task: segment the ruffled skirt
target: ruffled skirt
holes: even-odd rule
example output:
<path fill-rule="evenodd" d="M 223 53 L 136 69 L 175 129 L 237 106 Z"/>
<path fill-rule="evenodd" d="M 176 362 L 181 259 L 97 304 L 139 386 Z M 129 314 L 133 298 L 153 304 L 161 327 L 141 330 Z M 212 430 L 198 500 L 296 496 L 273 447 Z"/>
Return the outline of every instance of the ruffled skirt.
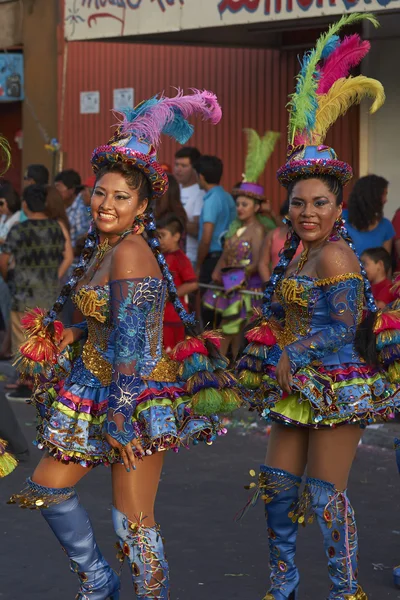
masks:
<path fill-rule="evenodd" d="M 348 423 L 357 423 L 364 426 L 377 421 L 389 420 L 400 408 L 400 390 L 390 383 L 383 372 L 362 364 L 346 364 L 339 367 L 320 366 L 316 367 L 309 366 L 301 369 L 293 376 L 293 394 L 283 395 L 275 376 L 275 366 L 270 365 L 266 366 L 261 384 L 255 390 L 245 390 L 245 399 L 253 410 L 257 410 L 262 417 L 269 421 L 276 421 L 284 424 L 316 428 L 330 427 Z"/>
<path fill-rule="evenodd" d="M 88 371 L 82 374 L 80 358 L 77 358 L 82 384 L 74 377 L 59 381 L 45 382 L 37 387 L 30 402 L 36 406 L 39 416 L 38 433 L 36 443 L 40 449 L 46 449 L 52 456 L 64 462 L 75 462 L 87 467 L 116 462 L 120 462 L 120 456 L 109 446 L 104 436 L 104 424 L 107 417 L 109 387 L 98 385 L 95 379 Z M 196 444 L 203 441 L 210 445 L 218 436 L 226 433 L 217 416 L 206 417 L 195 415 L 189 405 L 190 400 L 183 386 L 178 383 L 162 383 L 157 381 L 143 380 L 132 419 L 137 439 L 147 454 L 168 449 L 176 451 L 192 442 Z"/>
<path fill-rule="evenodd" d="M 250 280 L 245 290 L 255 292 L 260 292 L 259 296 L 242 293 L 237 290 L 229 292 L 225 292 L 208 289 L 205 293 L 202 300 L 203 305 L 207 308 L 214 311 L 222 317 L 221 328 L 224 335 L 235 335 L 239 333 L 243 324 L 247 322 L 253 314 L 255 309 L 260 307 L 262 299 L 261 280 L 258 276 L 253 276 Z"/>

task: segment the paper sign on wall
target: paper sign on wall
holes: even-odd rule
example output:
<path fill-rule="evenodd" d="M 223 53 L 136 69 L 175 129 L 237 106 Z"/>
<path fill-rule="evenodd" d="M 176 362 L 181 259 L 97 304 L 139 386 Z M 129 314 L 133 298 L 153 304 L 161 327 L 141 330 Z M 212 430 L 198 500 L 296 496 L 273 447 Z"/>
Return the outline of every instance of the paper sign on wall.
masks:
<path fill-rule="evenodd" d="M 80 92 L 80 114 L 96 114 L 100 112 L 100 91 L 89 91 L 87 92 Z"/>
<path fill-rule="evenodd" d="M 134 88 L 117 88 L 119 89 L 114 89 L 113 94 L 113 109 L 119 110 L 125 108 L 134 108 Z"/>

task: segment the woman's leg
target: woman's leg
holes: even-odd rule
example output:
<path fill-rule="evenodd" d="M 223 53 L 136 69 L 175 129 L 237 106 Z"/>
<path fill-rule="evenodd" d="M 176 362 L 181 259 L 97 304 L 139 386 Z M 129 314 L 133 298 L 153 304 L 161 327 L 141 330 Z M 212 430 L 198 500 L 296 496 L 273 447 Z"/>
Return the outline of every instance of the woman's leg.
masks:
<path fill-rule="evenodd" d="M 146 599 L 163 600 L 169 599 L 169 578 L 168 565 L 165 555 L 160 529 L 155 520 L 154 513 L 154 506 L 163 463 L 164 456 L 161 451 L 136 462 L 136 470 L 127 472 L 122 464 L 113 465 L 112 469 L 113 491 L 113 521 L 115 530 L 119 539 L 122 559 L 126 557 L 130 563 L 135 591 L 138 600 Z"/>
<path fill-rule="evenodd" d="M 19 494 L 14 495 L 10 501 L 24 507 L 40 509 L 42 515 L 54 533 L 70 560 L 70 567 L 73 572 L 77 573 L 81 583 L 77 598 L 79 600 L 103 600 L 110 599 L 117 600 L 119 593 L 119 579 L 104 559 L 97 545 L 90 520 L 77 495 L 74 488 L 75 484 L 87 474 L 89 469 L 73 463 L 67 464 L 62 463 L 47 455 L 40 462 L 31 479 L 27 480 L 26 488 Z"/>
<path fill-rule="evenodd" d="M 300 519 L 306 520 L 308 506 L 316 516 L 322 532 L 328 561 L 328 569 L 332 584 L 329 599 L 334 600 L 344 600 L 348 598 L 359 600 L 367 600 L 357 581 L 357 556 L 358 552 L 357 531 L 353 509 L 348 498 L 346 489 L 350 471 L 362 433 L 359 425 L 344 425 L 337 428 L 322 430 L 314 430 L 310 432 L 307 472 L 308 476 L 302 504 L 299 510 Z M 310 514 L 309 521 L 313 518 Z"/>
<path fill-rule="evenodd" d="M 291 427 L 273 423 L 269 439 L 265 465 L 261 465 L 260 469 L 258 490 L 265 503 L 265 512 L 268 530 L 270 556 L 271 586 L 264 600 L 294 600 L 297 596 L 297 591 L 299 580 L 299 574 L 294 562 L 295 558 L 298 524 L 294 516 L 295 507 L 298 500 L 299 489 L 307 458 L 308 432 L 305 428 Z"/>

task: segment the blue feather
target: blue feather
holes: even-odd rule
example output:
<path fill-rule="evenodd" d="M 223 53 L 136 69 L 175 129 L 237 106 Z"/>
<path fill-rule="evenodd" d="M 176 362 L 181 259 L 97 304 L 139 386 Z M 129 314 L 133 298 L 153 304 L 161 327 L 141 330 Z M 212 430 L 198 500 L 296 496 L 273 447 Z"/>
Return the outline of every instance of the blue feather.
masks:
<path fill-rule="evenodd" d="M 340 37 L 337 35 L 332 35 L 327 41 L 326 45 L 325 45 L 321 54 L 321 58 L 325 60 L 326 60 L 338 46 L 340 43 Z"/>
<path fill-rule="evenodd" d="M 174 119 L 166 124 L 164 128 L 162 129 L 162 133 L 174 139 L 181 144 L 185 144 L 190 138 L 193 134 L 194 128 L 182 115 L 179 109 L 174 109 Z"/>

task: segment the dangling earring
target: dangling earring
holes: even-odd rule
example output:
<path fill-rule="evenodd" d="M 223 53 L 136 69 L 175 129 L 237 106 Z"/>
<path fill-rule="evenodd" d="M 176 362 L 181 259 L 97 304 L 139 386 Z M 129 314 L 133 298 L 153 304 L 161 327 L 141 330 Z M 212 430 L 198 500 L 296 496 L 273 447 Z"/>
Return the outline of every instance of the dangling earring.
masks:
<path fill-rule="evenodd" d="M 345 224 L 345 222 L 341 214 L 336 220 L 333 227 L 331 235 L 329 239 L 329 241 L 338 241 L 342 235 L 342 231 Z"/>
<path fill-rule="evenodd" d="M 132 228 L 132 233 L 139 235 L 141 235 L 144 231 L 145 230 L 146 216 L 143 212 L 142 214 L 136 216 L 133 223 Z"/>

